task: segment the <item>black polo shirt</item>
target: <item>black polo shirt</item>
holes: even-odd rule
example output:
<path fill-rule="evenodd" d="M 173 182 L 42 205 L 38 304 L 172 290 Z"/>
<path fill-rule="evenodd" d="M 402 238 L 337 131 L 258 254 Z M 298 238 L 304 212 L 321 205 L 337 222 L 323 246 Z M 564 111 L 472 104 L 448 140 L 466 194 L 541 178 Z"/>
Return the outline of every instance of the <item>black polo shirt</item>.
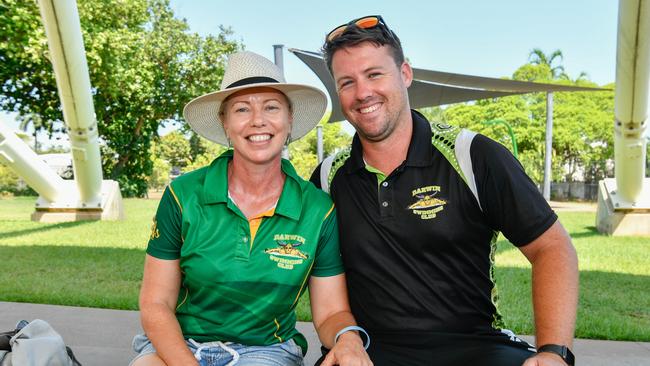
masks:
<path fill-rule="evenodd" d="M 406 160 L 378 184 L 377 176 L 366 169 L 358 136 L 354 137 L 349 157 L 336 172 L 329 188 L 338 211 L 341 251 L 346 271 L 351 308 L 358 322 L 375 337 L 446 333 L 481 334 L 493 332 L 498 328 L 498 314 L 495 303 L 496 290 L 492 274 L 494 254 L 493 235 L 500 230 L 514 245 L 523 246 L 532 241 L 548 229 L 557 218 L 517 160 L 500 144 L 479 134 L 472 140 L 470 152 L 481 207 L 467 185 L 448 161 L 432 144 L 431 126 L 422 115 L 413 111 L 413 132 Z M 312 176 L 312 182 L 319 186 L 320 165 Z"/>

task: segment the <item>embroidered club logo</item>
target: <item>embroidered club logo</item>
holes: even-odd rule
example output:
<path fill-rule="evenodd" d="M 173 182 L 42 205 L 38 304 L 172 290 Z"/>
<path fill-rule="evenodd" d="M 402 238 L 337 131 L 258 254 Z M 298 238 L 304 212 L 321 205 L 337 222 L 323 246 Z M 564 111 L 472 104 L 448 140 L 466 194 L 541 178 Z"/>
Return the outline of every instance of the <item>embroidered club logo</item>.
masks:
<path fill-rule="evenodd" d="M 438 213 L 444 209 L 444 206 L 447 202 L 443 199 L 435 197 L 440 191 L 440 186 L 427 186 L 412 190 L 412 196 L 417 200 L 406 208 L 411 210 L 413 214 L 420 216 L 420 219 L 432 219 L 436 217 Z"/>
<path fill-rule="evenodd" d="M 150 240 L 153 240 L 160 237 L 160 235 L 159 231 L 157 227 L 157 221 L 155 217 L 154 216 L 153 222 L 151 227 Z"/>
<path fill-rule="evenodd" d="M 297 235 L 281 234 L 275 234 L 274 239 L 277 246 L 273 248 L 268 248 L 263 251 L 269 255 L 269 259 L 277 263 L 277 267 L 285 269 L 293 269 L 295 265 L 301 264 L 310 256 L 297 248 L 305 243 L 305 239 L 301 236 Z"/>

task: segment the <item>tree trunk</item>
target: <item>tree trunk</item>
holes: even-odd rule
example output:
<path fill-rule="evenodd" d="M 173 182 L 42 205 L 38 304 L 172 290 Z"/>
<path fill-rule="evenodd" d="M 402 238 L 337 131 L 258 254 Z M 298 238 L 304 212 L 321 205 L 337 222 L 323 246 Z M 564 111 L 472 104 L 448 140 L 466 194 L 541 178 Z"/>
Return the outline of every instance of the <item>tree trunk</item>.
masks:
<path fill-rule="evenodd" d="M 123 170 L 126 163 L 130 159 L 131 155 L 131 150 L 130 148 L 134 143 L 140 136 L 141 130 L 144 123 L 144 118 L 140 118 L 137 122 L 132 137 L 131 141 L 128 145 L 124 152 L 125 153 L 121 153 L 117 163 L 114 168 L 111 174 L 112 179 L 116 179 L 120 175 Z"/>

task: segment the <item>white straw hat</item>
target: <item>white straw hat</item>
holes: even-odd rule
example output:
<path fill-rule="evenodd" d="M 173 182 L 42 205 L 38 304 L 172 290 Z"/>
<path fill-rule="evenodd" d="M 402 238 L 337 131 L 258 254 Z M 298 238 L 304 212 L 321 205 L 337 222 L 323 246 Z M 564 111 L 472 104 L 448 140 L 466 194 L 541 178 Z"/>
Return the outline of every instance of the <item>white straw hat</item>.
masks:
<path fill-rule="evenodd" d="M 194 99 L 184 107 L 183 114 L 185 119 L 196 133 L 210 140 L 223 145 L 228 145 L 227 139 L 219 113 L 222 102 L 230 95 L 241 90 L 254 87 L 270 87 L 278 90 L 285 94 L 291 103 L 293 118 L 291 133 L 291 141 L 301 138 L 317 125 L 324 114 L 327 106 L 327 98 L 321 90 L 307 85 L 286 83 L 281 70 L 272 62 L 260 55 L 247 51 L 243 51 L 230 55 L 221 85 L 220 91 L 209 93 Z"/>

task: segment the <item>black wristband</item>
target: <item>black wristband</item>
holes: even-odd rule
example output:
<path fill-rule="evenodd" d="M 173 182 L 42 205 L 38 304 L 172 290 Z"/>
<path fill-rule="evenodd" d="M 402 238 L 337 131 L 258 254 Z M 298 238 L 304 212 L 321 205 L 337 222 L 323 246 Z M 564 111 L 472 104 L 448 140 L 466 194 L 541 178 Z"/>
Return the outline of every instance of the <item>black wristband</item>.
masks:
<path fill-rule="evenodd" d="M 547 344 L 542 346 L 537 349 L 537 353 L 547 352 L 548 353 L 553 353 L 558 355 L 570 366 L 575 366 L 575 358 L 573 354 L 570 349 L 566 346 L 553 344 Z"/>

